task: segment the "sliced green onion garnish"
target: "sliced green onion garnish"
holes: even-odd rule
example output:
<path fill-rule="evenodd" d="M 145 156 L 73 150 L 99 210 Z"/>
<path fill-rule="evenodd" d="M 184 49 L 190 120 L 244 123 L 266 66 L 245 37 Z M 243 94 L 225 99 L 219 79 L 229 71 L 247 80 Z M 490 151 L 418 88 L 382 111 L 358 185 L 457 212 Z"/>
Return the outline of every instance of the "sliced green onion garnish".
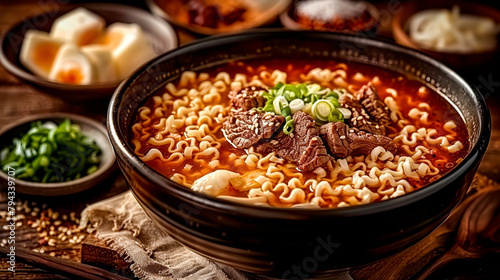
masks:
<path fill-rule="evenodd" d="M 276 86 L 275 85 L 274 89 L 278 90 L 285 85 L 284 83 L 280 82 L 278 82 Z"/>
<path fill-rule="evenodd" d="M 302 98 L 302 93 L 295 85 L 289 84 L 281 88 L 280 89 L 277 93 L 277 95 L 279 95 L 284 96 L 286 100 L 290 102 L 291 101 L 295 99 Z"/>
<path fill-rule="evenodd" d="M 293 114 L 296 112 L 304 109 L 305 105 L 304 101 L 300 99 L 293 99 L 289 104 L 292 115 Z"/>
<path fill-rule="evenodd" d="M 352 114 L 350 110 L 345 108 L 338 108 L 339 112 L 343 115 L 344 119 L 348 119 L 352 117 L 351 116 Z"/>
<path fill-rule="evenodd" d="M 327 94 L 326 94 L 324 98 L 327 99 L 332 99 L 330 98 L 338 99 L 339 97 L 338 93 L 334 92 L 336 91 L 332 91 L 330 92 Z"/>
<path fill-rule="evenodd" d="M 309 115 L 312 115 L 312 105 L 311 103 L 307 103 L 303 109 L 301 110 L 305 113 Z"/>
<path fill-rule="evenodd" d="M 287 116 L 291 116 L 292 115 L 291 110 L 289 106 L 284 107 L 281 111 L 281 115 L 287 117 Z"/>
<path fill-rule="evenodd" d="M 321 86 L 318 84 L 308 84 L 307 87 L 309 93 L 315 93 L 321 90 Z"/>
<path fill-rule="evenodd" d="M 299 84 L 296 86 L 297 88 L 300 92 L 302 97 L 301 98 L 307 94 L 308 92 L 308 90 L 305 84 Z"/>
<path fill-rule="evenodd" d="M 287 116 L 285 119 L 285 124 L 283 128 L 283 133 L 288 135 L 289 134 L 294 131 L 294 122 L 291 116 Z"/>
<path fill-rule="evenodd" d="M 339 102 L 335 99 L 328 99 L 328 102 L 330 102 L 334 108 L 339 108 L 340 106 Z"/>
<path fill-rule="evenodd" d="M 271 91 L 269 92 L 264 92 L 262 95 L 262 97 L 266 99 L 267 100 L 268 100 L 275 97 L 276 96 L 274 92 L 275 91 Z"/>
<path fill-rule="evenodd" d="M 277 114 L 281 115 L 281 112 L 283 108 L 288 106 L 288 101 L 284 98 L 286 97 L 281 96 L 277 96 L 274 100 L 273 102 L 274 112 Z"/>
<path fill-rule="evenodd" d="M 274 106 L 273 104 L 274 98 L 268 100 L 263 108 L 264 111 L 269 112 L 274 112 Z"/>
<path fill-rule="evenodd" d="M 328 117 L 328 122 L 337 122 L 341 120 L 334 114 L 330 114 Z"/>
<path fill-rule="evenodd" d="M 328 101 L 323 99 L 315 102 L 312 107 L 312 111 L 313 117 L 317 120 L 322 121 L 326 121 L 328 120 L 328 116 L 330 115 L 334 108 L 332 104 Z"/>

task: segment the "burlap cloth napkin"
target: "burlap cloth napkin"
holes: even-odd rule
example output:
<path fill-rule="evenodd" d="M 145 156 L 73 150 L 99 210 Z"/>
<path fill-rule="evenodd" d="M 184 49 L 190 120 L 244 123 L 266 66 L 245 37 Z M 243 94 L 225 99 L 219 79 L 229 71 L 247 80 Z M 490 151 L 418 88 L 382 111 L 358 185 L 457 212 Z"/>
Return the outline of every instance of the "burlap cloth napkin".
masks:
<path fill-rule="evenodd" d="M 87 207 L 81 214 L 81 226 L 85 227 L 89 223 L 95 227 L 97 238 L 104 241 L 130 264 L 130 268 L 139 279 L 191 279 L 195 280 L 208 279 L 232 279 L 238 280 L 257 279 L 269 279 L 242 272 L 224 265 L 217 264 L 191 251 L 160 230 L 148 217 L 134 198 L 130 190 L 114 197 L 98 202 Z M 324 279 L 347 280 L 353 280 L 347 272 Z"/>

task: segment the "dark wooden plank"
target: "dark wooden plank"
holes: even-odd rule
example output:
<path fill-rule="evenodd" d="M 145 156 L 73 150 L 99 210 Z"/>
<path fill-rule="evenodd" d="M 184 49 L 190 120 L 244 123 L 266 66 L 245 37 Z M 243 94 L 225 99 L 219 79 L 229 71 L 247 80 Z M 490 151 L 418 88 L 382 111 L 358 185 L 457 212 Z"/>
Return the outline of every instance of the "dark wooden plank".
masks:
<path fill-rule="evenodd" d="M 110 248 L 107 244 L 102 241 L 97 239 L 94 235 L 89 235 L 82 244 L 81 255 L 81 262 L 87 264 L 97 266 L 109 270 L 115 271 L 122 275 L 133 275 L 133 273 L 130 269 L 130 263 L 128 263 L 115 251 Z"/>

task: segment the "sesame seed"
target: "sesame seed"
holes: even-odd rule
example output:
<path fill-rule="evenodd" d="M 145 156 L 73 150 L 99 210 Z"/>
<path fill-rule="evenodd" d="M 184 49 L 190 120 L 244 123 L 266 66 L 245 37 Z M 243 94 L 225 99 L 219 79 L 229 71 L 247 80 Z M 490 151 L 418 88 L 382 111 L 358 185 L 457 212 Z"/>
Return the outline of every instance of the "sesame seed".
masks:
<path fill-rule="evenodd" d="M 347 138 L 346 137 L 345 135 L 341 135 L 340 138 L 341 139 L 343 140 Z"/>

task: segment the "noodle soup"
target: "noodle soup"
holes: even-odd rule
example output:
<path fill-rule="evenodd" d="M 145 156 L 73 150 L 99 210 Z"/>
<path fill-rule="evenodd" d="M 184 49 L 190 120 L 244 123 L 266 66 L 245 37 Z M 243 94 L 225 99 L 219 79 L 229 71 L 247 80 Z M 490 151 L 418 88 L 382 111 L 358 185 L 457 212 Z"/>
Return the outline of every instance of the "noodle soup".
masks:
<path fill-rule="evenodd" d="M 293 60 L 236 61 L 199 74 L 186 70 L 177 82 L 167 84 L 165 89 L 152 96 L 138 110 L 130 131 L 135 154 L 150 167 L 173 181 L 199 192 L 238 202 L 265 206 L 331 208 L 361 205 L 394 198 L 419 189 L 436 180 L 463 160 L 468 150 L 468 135 L 463 121 L 455 109 L 434 91 L 421 83 L 398 73 L 360 64 L 329 61 Z"/>

